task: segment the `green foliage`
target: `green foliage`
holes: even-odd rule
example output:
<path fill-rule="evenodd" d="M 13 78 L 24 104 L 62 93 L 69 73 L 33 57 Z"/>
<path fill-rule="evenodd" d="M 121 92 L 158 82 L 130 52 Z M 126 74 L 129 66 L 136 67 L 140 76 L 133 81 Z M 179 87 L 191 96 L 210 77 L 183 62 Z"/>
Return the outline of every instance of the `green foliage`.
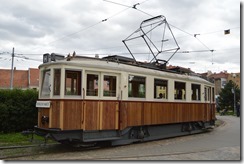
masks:
<path fill-rule="evenodd" d="M 232 93 L 232 89 L 234 89 L 236 97 L 236 103 L 240 101 L 240 90 L 238 86 L 232 81 L 230 80 L 221 91 L 219 94 L 220 95 L 219 98 L 219 105 L 220 109 L 223 109 L 234 110 L 234 94 Z"/>
<path fill-rule="evenodd" d="M 33 129 L 33 126 L 37 124 L 37 117 L 38 111 L 36 107 L 35 106 L 36 101 L 38 97 L 38 92 L 34 90 L 25 90 L 15 89 L 13 90 L 0 90 L 0 132 L 5 132 L 3 133 L 12 132 L 19 132 L 23 130 L 29 129 Z"/>

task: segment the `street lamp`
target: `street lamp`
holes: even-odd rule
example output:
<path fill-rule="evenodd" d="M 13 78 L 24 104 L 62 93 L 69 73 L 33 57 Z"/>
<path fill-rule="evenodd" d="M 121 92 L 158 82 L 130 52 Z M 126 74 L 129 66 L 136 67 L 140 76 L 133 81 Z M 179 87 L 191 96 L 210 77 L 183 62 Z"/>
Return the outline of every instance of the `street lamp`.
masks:
<path fill-rule="evenodd" d="M 233 88 L 231 90 L 234 95 L 234 116 L 236 113 L 236 98 L 235 89 L 233 85 Z M 232 75 L 235 80 L 236 75 L 237 74 L 234 74 Z"/>

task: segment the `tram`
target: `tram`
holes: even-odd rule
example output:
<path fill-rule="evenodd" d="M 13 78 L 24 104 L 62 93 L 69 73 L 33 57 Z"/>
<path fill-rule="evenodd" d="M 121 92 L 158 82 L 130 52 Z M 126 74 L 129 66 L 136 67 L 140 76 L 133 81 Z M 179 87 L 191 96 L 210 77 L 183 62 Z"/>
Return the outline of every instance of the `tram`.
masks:
<path fill-rule="evenodd" d="M 101 57 L 103 58 L 79 56 L 74 54 L 66 57 L 54 53 L 50 54 L 44 54 L 44 63 L 39 66 L 40 73 L 39 76 L 39 98 L 36 104 L 38 111 L 38 124 L 35 128 L 35 133 L 41 136 L 66 144 L 97 145 L 101 144 L 118 145 L 130 144 L 136 142 L 142 142 L 203 132 L 207 129 L 213 127 L 215 123 L 215 107 L 214 84 L 198 76 L 190 75 L 168 70 L 165 65 L 158 62 L 145 63 L 136 61 L 132 58 L 116 55 Z"/>

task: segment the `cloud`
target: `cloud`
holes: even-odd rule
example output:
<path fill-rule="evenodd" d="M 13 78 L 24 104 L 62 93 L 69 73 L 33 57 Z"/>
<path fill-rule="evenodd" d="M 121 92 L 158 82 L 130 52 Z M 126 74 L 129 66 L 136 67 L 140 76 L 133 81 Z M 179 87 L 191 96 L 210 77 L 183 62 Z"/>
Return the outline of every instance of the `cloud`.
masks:
<path fill-rule="evenodd" d="M 128 55 L 128 51 L 124 46 L 122 41 L 138 28 L 141 22 L 146 19 L 150 18 L 149 14 L 154 16 L 161 15 L 165 16 L 181 49 L 178 51 L 193 51 L 215 49 L 214 53 L 208 52 L 177 53 L 170 61 L 170 65 L 182 64 L 188 67 L 192 67 L 191 61 L 211 64 L 213 62 L 217 64 L 222 65 L 223 69 L 228 69 L 226 62 L 227 61 L 236 65 L 229 69 L 240 67 L 240 2 L 236 0 L 223 0 L 220 4 L 219 0 L 200 0 L 202 1 L 186 0 L 175 1 L 169 0 L 126 0 L 112 1 L 129 6 L 139 3 L 136 7 L 140 10 L 134 9 L 101 0 L 94 1 L 86 0 L 79 1 L 77 0 L 64 1 L 56 0 L 51 1 L 45 0 L 38 0 L 34 1 L 30 0 L 21 1 L 15 0 L 11 0 L 5 1 L 1 0 L 0 13 L 0 51 L 10 51 L 15 46 L 16 52 L 24 54 L 40 54 L 34 58 L 42 58 L 41 54 L 54 52 L 65 54 L 71 53 L 75 50 L 77 54 L 124 54 Z M 224 29 L 231 29 L 231 35 L 223 35 Z M 197 39 L 192 36 L 197 33 Z M 138 45 L 134 47 L 144 49 Z M 4 67 L 1 63 L 0 67 Z M 101 21 L 107 19 L 107 21 Z"/>

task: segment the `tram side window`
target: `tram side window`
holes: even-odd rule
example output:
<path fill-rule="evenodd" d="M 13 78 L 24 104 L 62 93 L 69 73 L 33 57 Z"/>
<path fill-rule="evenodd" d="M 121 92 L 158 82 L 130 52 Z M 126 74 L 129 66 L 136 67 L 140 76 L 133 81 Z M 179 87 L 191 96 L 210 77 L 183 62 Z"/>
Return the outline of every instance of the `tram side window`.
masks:
<path fill-rule="evenodd" d="M 104 75 L 103 88 L 103 96 L 114 97 L 116 97 L 116 76 L 112 76 Z"/>
<path fill-rule="evenodd" d="M 200 85 L 195 84 L 191 84 L 192 94 L 192 100 L 199 100 L 197 101 L 201 100 L 200 97 L 201 96 L 200 92 L 201 94 L 200 89 Z"/>
<path fill-rule="evenodd" d="M 213 86 L 212 91 L 212 101 L 215 102 L 215 90 Z"/>
<path fill-rule="evenodd" d="M 98 84 L 98 75 L 92 74 L 87 74 L 87 90 L 86 95 L 89 96 L 98 96 L 98 87 L 99 89 Z"/>
<path fill-rule="evenodd" d="M 146 79 L 145 77 L 135 76 L 129 75 L 128 78 L 128 97 L 141 98 L 145 98 L 146 90 Z"/>
<path fill-rule="evenodd" d="M 205 96 L 205 101 L 210 101 L 210 95 L 211 97 L 210 91 L 211 93 L 210 88 L 211 87 L 204 87 L 204 96 L 205 94 L 204 98 Z"/>
<path fill-rule="evenodd" d="M 186 84 L 182 82 L 175 82 L 175 91 L 174 96 L 175 94 L 175 99 L 181 100 L 185 100 L 186 98 Z"/>
<path fill-rule="evenodd" d="M 42 76 L 43 79 L 42 80 L 41 96 L 50 96 L 51 89 L 50 74 L 50 70 L 44 70 Z"/>
<path fill-rule="evenodd" d="M 54 84 L 53 88 L 54 92 L 53 94 L 56 95 L 60 95 L 60 88 L 61 74 L 61 70 L 59 69 L 55 69 L 54 72 Z"/>
<path fill-rule="evenodd" d="M 65 73 L 65 95 L 81 95 L 81 71 L 72 71 L 66 70 Z"/>
<path fill-rule="evenodd" d="M 154 98 L 157 99 L 167 99 L 167 94 L 168 96 L 167 90 L 168 82 L 167 80 L 155 79 L 154 80 Z"/>

